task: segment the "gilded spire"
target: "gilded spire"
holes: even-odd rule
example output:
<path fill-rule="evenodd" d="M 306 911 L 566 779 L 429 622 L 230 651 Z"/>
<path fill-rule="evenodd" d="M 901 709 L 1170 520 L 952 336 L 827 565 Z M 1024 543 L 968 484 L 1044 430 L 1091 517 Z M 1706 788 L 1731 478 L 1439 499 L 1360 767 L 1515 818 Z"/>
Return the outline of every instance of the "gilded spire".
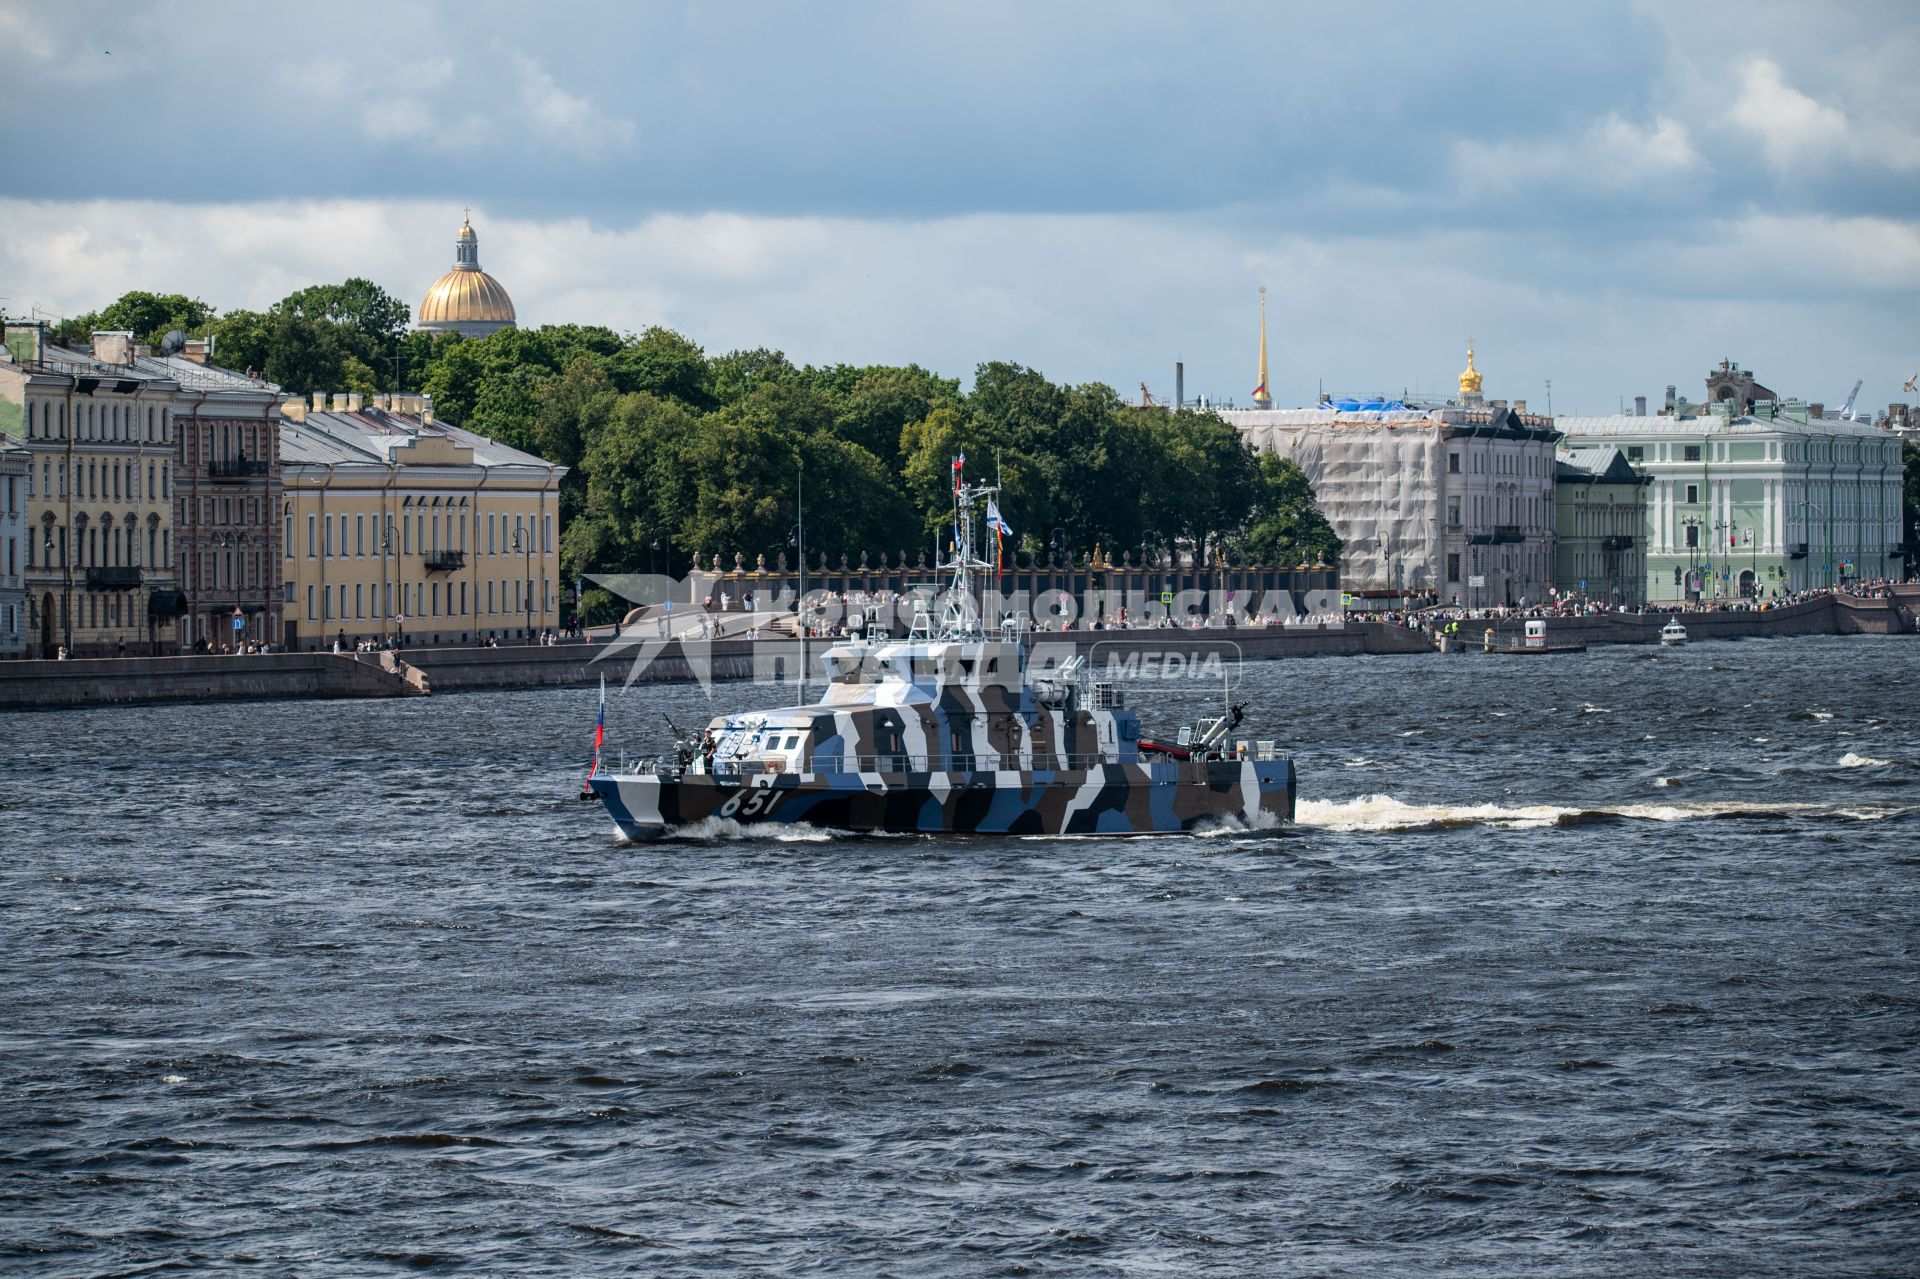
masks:
<path fill-rule="evenodd" d="M 1254 407 L 1264 409 L 1273 407 L 1269 384 L 1268 345 L 1266 322 L 1266 286 L 1259 286 L 1261 309 L 1258 366 L 1258 381 L 1252 397 Z"/>
<path fill-rule="evenodd" d="M 1461 398 L 1464 403 L 1470 396 L 1476 400 L 1480 397 L 1482 386 L 1482 375 L 1476 368 L 1474 362 L 1475 351 L 1470 337 L 1467 354 L 1467 366 L 1458 379 Z"/>

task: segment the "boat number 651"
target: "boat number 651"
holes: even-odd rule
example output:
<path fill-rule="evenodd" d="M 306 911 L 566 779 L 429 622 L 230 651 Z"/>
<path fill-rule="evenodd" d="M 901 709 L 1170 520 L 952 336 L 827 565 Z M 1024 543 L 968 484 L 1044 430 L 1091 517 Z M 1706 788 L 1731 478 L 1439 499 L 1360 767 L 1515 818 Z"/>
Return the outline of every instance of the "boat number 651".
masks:
<path fill-rule="evenodd" d="M 771 789 L 743 789 L 735 792 L 723 805 L 718 814 L 724 818 L 752 818 L 770 813 L 777 800 L 777 792 Z"/>

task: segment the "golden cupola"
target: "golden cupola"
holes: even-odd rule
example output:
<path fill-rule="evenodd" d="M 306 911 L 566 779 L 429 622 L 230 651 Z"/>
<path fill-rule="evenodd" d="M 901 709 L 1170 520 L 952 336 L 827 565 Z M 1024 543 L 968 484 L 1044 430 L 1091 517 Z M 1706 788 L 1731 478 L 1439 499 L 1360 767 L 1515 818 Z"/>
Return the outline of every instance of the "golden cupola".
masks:
<path fill-rule="evenodd" d="M 1461 404 L 1478 404 L 1482 398 L 1482 374 L 1476 368 L 1474 362 L 1475 351 L 1470 341 L 1468 348 L 1466 369 L 1458 377 Z"/>
<path fill-rule="evenodd" d="M 437 280 L 422 300 L 417 317 L 421 329 L 457 332 L 468 337 L 483 337 L 504 328 L 515 327 L 515 309 L 504 287 L 478 265 L 477 235 L 466 217 L 456 236 L 456 258 L 452 269 Z"/>

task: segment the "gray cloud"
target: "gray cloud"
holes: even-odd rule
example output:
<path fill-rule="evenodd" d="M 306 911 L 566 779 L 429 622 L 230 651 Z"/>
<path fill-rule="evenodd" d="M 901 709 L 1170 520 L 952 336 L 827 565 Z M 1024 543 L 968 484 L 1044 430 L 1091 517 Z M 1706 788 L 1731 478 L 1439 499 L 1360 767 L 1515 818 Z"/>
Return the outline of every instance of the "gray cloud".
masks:
<path fill-rule="evenodd" d="M 480 209 L 484 253 L 530 319 L 675 324 L 712 346 L 779 345 L 806 359 L 913 359 L 964 375 L 979 358 L 1021 357 L 1064 379 L 1159 384 L 1182 354 L 1193 385 L 1243 397 L 1250 386 L 1253 285 L 1275 288 L 1277 390 L 1444 388 L 1470 331 L 1500 376 L 1556 386 L 1556 402 L 1596 409 L 1728 354 L 1809 395 L 1857 376 L 1902 380 L 1920 181 L 1920 28 L 1903 2 L 1808 6 L 1694 3 L 1266 5 L 758 4 L 533 8 L 491 0 L 452 5 L 204 6 L 143 12 L 92 2 L 49 9 L 0 0 L 0 106 L 12 125 L 0 190 L 13 236 L 0 253 L 0 295 L 71 312 L 131 287 L 185 288 L 225 305 L 259 305 L 312 280 L 367 273 L 410 297 L 442 269 L 460 205 Z"/>

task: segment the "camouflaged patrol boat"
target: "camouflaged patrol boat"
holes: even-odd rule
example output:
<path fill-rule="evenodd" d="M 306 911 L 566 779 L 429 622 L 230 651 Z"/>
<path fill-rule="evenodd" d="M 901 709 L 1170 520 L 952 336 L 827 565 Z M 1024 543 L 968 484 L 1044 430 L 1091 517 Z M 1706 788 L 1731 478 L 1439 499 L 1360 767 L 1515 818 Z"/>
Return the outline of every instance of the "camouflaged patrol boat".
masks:
<path fill-rule="evenodd" d="M 972 530 L 974 500 L 998 490 L 960 484 L 956 461 L 955 550 L 939 628 L 928 617 L 907 640 L 837 642 L 825 653 L 826 692 L 818 703 L 715 717 L 699 741 L 620 773 L 591 776 L 582 797 L 600 799 L 626 838 L 651 839 L 711 818 L 747 824 L 799 823 L 853 832 L 949 832 L 1056 835 L 1174 832 L 1227 821 L 1256 826 L 1292 821 L 1297 783 L 1291 761 L 1275 754 L 1272 741 L 1228 741 L 1242 717 L 1239 706 L 1181 728 L 1172 744 L 1145 738 L 1118 685 L 1090 681 L 1080 656 L 1035 669 L 1024 637 L 1008 628 L 991 635 L 981 626 L 971 587 L 973 573 L 993 568 L 974 556 Z"/>

